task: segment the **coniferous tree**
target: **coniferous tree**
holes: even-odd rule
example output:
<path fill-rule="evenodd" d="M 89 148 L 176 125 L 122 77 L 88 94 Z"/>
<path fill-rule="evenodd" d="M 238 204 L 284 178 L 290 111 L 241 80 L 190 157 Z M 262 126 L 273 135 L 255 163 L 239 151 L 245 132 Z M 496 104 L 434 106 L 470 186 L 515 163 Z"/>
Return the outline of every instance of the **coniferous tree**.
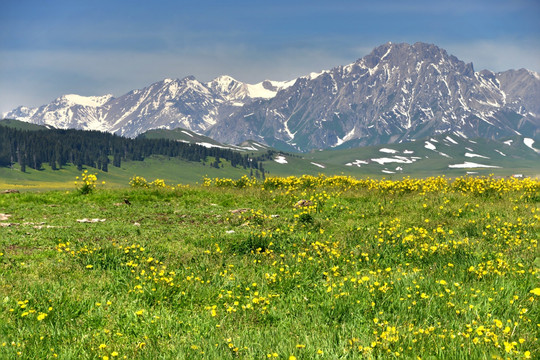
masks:
<path fill-rule="evenodd" d="M 153 155 L 160 155 L 170 157 L 179 157 L 186 160 L 206 163 L 209 156 L 215 159 L 210 165 L 216 168 L 224 168 L 224 162 L 228 161 L 234 167 L 240 166 L 244 168 L 257 169 L 262 173 L 262 161 L 271 157 L 271 152 L 251 158 L 247 155 L 229 149 L 211 148 L 169 140 L 140 138 L 134 139 L 124 138 L 112 134 L 95 131 L 67 130 L 49 130 L 27 131 L 0 126 L 0 166 L 10 166 L 16 162 L 23 168 L 27 166 L 39 170 L 43 163 L 48 163 L 54 169 L 60 168 L 70 163 L 75 165 L 80 171 L 84 166 L 95 167 L 108 170 L 109 157 L 112 157 L 113 166 L 120 167 L 122 161 L 142 161 L 147 157 Z"/>

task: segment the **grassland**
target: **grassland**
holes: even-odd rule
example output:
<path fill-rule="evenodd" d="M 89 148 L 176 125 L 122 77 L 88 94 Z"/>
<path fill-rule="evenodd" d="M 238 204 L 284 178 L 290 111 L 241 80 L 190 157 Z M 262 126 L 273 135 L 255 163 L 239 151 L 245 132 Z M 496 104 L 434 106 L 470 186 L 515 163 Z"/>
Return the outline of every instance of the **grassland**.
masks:
<path fill-rule="evenodd" d="M 84 168 L 91 173 L 96 173 L 101 181 L 106 181 L 106 188 L 125 188 L 133 176 L 142 176 L 150 180 L 157 179 L 162 179 L 169 184 L 195 184 L 207 176 L 214 177 L 224 177 L 239 178 L 244 175 L 249 175 L 249 171 L 240 167 L 235 168 L 223 160 L 223 168 L 217 169 L 207 165 L 215 159 L 209 157 L 207 164 L 186 161 L 176 158 L 169 158 L 158 156 L 153 156 L 141 161 L 124 162 L 120 168 L 110 166 L 108 173 L 92 168 Z M 27 168 L 25 173 L 21 173 L 17 164 L 13 169 L 0 166 L 0 189 L 13 189 L 33 191 L 60 190 L 74 190 L 73 181 L 80 173 L 74 165 L 68 165 L 59 170 L 53 170 L 45 163 L 42 170 Z"/>
<path fill-rule="evenodd" d="M 256 183 L 246 178 L 238 180 L 206 179 L 202 185 L 166 187 L 160 181 L 149 187 L 111 189 L 99 187 L 86 196 L 74 191 L 24 192 L 0 196 L 0 358 L 43 359 L 374 359 L 522 359 L 539 357 L 540 301 L 538 240 L 540 236 L 540 183 L 536 180 L 502 180 L 475 178 L 386 181 L 303 176 Z"/>

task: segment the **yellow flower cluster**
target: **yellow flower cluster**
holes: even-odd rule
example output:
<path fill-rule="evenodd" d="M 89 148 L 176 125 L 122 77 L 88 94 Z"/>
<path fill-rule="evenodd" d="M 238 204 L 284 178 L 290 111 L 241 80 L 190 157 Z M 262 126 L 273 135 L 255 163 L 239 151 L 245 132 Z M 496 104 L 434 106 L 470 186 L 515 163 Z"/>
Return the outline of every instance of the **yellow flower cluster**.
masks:
<path fill-rule="evenodd" d="M 350 176 L 334 176 L 328 177 L 324 175 L 315 176 L 307 175 L 300 176 L 278 177 L 268 177 L 262 181 L 251 179 L 245 176 L 237 180 L 222 178 L 203 178 L 203 186 L 228 187 L 261 187 L 266 190 L 285 189 L 292 191 L 303 189 L 328 188 L 345 190 L 354 189 L 362 189 L 375 190 L 392 194 L 416 192 L 423 194 L 433 192 L 443 193 L 458 192 L 468 195 L 477 195 L 481 196 L 498 195 L 509 192 L 519 192 L 528 198 L 536 196 L 540 193 L 540 181 L 531 178 L 519 179 L 514 178 L 474 177 L 458 177 L 452 180 L 443 176 L 431 177 L 424 179 L 415 179 L 407 177 L 400 180 L 373 179 L 369 178 L 361 179 L 356 179 Z"/>
<path fill-rule="evenodd" d="M 34 319 L 40 322 L 47 318 L 54 308 L 50 305 L 46 310 L 40 311 L 35 308 L 36 307 L 29 306 L 29 300 L 27 299 L 25 300 L 18 300 L 16 308 L 9 308 L 9 312 L 17 314 L 18 317 L 23 318 Z"/>
<path fill-rule="evenodd" d="M 80 193 L 85 195 L 88 194 L 92 193 L 96 188 L 97 182 L 97 174 L 92 174 L 88 173 L 88 170 L 84 170 L 80 177 L 78 176 L 77 175 L 76 180 L 74 183 Z M 101 184 L 105 184 L 104 180 Z"/>
<path fill-rule="evenodd" d="M 163 189 L 167 189 L 171 190 L 185 188 L 189 187 L 189 185 L 183 185 L 179 184 L 174 186 L 167 185 L 164 179 L 156 179 L 152 182 L 148 182 L 144 177 L 139 176 L 135 176 L 130 179 L 129 185 L 134 188 L 144 188 Z"/>
<path fill-rule="evenodd" d="M 147 180 L 143 177 L 139 176 L 135 176 L 130 179 L 129 184 L 131 187 L 138 188 L 148 188 L 149 186 Z"/>
<path fill-rule="evenodd" d="M 104 298 L 91 301 L 84 313 L 122 318 L 122 322 L 112 322 L 119 332 L 118 339 L 101 329 L 90 336 L 91 356 L 104 359 L 126 356 L 154 357 L 167 347 L 178 349 L 193 358 L 414 358 L 434 355 L 439 358 L 480 358 L 488 353 L 490 358 L 519 359 L 538 358 L 539 291 L 538 234 L 540 217 L 538 181 L 488 178 L 373 180 L 359 180 L 349 177 L 306 176 L 268 179 L 260 182 L 250 179 L 206 179 L 204 186 L 193 190 L 200 201 L 177 202 L 180 215 L 175 218 L 175 230 L 180 232 L 166 243 L 142 237 L 89 241 L 57 242 L 56 250 L 71 270 L 89 276 L 119 277 L 116 298 L 129 305 L 119 311 Z M 14 312 L 13 320 L 43 325 L 54 322 L 56 315 L 41 304 L 27 314 L 22 302 Z M 131 180 L 161 192 L 168 188 L 164 181 L 150 182 L 136 177 Z M 166 218 L 157 207 L 153 226 L 165 224 L 169 234 L 173 212 Z M 120 337 L 123 331 L 132 331 L 130 339 Z M 121 349 L 117 344 L 130 344 Z"/>
<path fill-rule="evenodd" d="M 212 179 L 204 176 L 203 180 L 202 185 L 206 187 L 214 186 L 219 187 L 230 187 L 241 188 L 252 187 L 258 185 L 258 181 L 245 175 L 243 175 L 240 179 L 236 180 L 224 178 L 216 178 Z"/>

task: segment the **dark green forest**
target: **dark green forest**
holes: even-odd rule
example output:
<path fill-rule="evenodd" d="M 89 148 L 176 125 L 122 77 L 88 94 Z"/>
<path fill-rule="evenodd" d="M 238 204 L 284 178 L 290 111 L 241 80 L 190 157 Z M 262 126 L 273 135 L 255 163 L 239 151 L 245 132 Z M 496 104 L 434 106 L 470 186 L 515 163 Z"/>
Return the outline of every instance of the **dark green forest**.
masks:
<path fill-rule="evenodd" d="M 263 154 L 247 154 L 232 150 L 214 147 L 210 148 L 199 145 L 164 139 L 126 138 L 108 133 L 96 131 L 50 129 L 44 130 L 23 130 L 0 125 L 0 166 L 9 167 L 16 163 L 20 165 L 21 170 L 25 173 L 27 167 L 38 170 L 42 169 L 43 164 L 49 164 L 54 171 L 68 164 L 76 165 L 80 171 L 84 167 L 91 167 L 107 172 L 110 165 L 118 167 L 125 161 L 143 161 L 147 157 L 154 155 L 180 158 L 187 161 L 207 163 L 211 166 L 218 168 L 222 166 L 222 160 L 228 161 L 234 167 L 242 167 L 246 169 L 257 169 L 264 173 L 262 161 L 272 158 L 275 152 L 270 150 Z"/>

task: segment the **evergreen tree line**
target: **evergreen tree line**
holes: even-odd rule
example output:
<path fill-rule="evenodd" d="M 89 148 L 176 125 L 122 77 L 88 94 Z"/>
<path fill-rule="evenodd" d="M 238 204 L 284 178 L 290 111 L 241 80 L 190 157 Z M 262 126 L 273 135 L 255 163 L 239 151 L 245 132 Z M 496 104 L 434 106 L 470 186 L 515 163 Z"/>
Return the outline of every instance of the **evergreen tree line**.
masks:
<path fill-rule="evenodd" d="M 0 166 L 11 166 L 15 163 L 19 164 L 24 173 L 27 167 L 38 170 L 42 168 L 42 164 L 49 164 L 54 171 L 70 163 L 77 166 L 80 171 L 84 166 L 95 168 L 107 172 L 109 165 L 120 167 L 123 161 L 142 161 L 147 157 L 153 155 L 161 155 L 169 157 L 176 157 L 189 161 L 206 163 L 209 156 L 215 159 L 210 165 L 219 168 L 222 159 L 230 162 L 233 167 L 256 169 L 264 173 L 261 161 L 273 158 L 275 151 L 269 151 L 262 155 L 254 157 L 233 150 L 214 147 L 208 148 L 203 146 L 166 139 L 126 138 L 112 134 L 98 131 L 66 130 L 55 129 L 31 131 L 0 126 Z"/>

